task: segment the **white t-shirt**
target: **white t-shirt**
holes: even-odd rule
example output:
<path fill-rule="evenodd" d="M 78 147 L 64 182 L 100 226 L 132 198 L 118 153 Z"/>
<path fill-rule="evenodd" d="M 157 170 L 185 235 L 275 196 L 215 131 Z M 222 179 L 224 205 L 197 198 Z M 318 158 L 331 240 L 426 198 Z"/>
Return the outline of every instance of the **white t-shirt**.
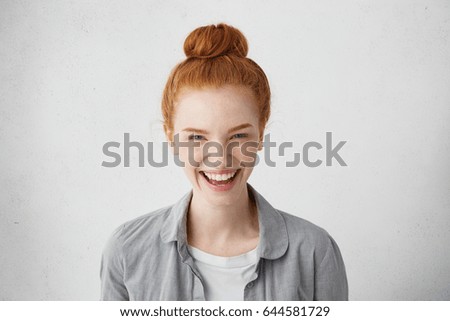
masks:
<path fill-rule="evenodd" d="M 205 299 L 209 301 L 226 301 L 231 300 L 242 301 L 244 296 L 244 288 L 255 271 L 257 262 L 257 248 L 237 256 L 227 257 L 212 255 L 192 246 L 188 245 L 188 249 L 192 256 L 195 264 L 203 279 L 203 283 L 205 292 Z"/>

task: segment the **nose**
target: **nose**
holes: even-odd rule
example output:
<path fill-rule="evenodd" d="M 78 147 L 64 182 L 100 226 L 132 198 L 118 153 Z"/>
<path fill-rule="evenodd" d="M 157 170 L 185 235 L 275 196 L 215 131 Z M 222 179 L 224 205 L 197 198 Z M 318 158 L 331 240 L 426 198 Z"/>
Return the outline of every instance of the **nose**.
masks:
<path fill-rule="evenodd" d="M 233 159 L 231 151 L 224 142 L 214 141 L 208 141 L 204 146 L 204 151 L 203 153 L 204 157 L 203 161 L 205 166 L 217 169 L 230 168 L 233 166 L 232 161 Z"/>

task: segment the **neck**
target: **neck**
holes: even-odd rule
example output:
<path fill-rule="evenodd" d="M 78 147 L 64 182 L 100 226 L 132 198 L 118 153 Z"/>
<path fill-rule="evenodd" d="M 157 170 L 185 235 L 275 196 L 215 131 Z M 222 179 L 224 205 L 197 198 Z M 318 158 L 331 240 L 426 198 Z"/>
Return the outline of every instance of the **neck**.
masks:
<path fill-rule="evenodd" d="M 240 242 L 244 240 L 254 239 L 258 237 L 259 233 L 258 217 L 256 205 L 252 195 L 249 195 L 247 187 L 240 194 L 238 199 L 229 204 L 224 205 L 212 204 L 203 198 L 197 196 L 194 190 L 192 199 L 190 203 L 187 220 L 187 227 L 188 243 L 192 245 L 199 245 L 222 246 L 225 244 Z"/>

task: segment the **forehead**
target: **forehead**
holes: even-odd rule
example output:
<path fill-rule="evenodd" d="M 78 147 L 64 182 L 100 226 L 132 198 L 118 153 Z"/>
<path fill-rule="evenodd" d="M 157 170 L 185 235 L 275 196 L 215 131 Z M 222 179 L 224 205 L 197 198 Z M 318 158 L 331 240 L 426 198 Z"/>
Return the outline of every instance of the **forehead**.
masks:
<path fill-rule="evenodd" d="M 259 115 L 255 99 L 251 91 L 247 88 L 232 86 L 226 86 L 217 88 L 209 87 L 200 89 L 188 88 L 182 90 L 178 97 L 175 105 L 174 126 L 175 128 L 187 125 L 206 126 L 211 127 L 211 124 L 215 126 L 226 125 L 232 126 L 238 123 L 248 122 L 255 125 L 258 123 Z"/>

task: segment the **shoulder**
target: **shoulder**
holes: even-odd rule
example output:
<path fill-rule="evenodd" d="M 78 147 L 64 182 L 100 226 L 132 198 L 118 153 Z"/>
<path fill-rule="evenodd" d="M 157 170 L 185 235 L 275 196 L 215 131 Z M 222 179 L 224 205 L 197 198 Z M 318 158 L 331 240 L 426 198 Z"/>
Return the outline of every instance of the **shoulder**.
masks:
<path fill-rule="evenodd" d="M 332 236 L 323 228 L 307 220 L 289 213 L 279 210 L 277 210 L 283 218 L 285 222 L 290 246 L 291 248 L 302 249 L 302 251 L 312 252 L 319 257 L 323 257 L 328 251 L 339 251 L 338 245 Z"/>
<path fill-rule="evenodd" d="M 280 233 L 284 235 L 274 235 L 274 238 L 283 237 L 287 234 L 289 245 L 292 250 L 297 244 L 302 246 L 302 248 L 309 247 L 319 247 L 329 246 L 331 242 L 331 237 L 325 229 L 307 220 L 295 215 L 288 213 L 273 206 L 260 194 L 250 185 L 248 186 L 255 196 L 259 205 L 263 212 L 270 213 L 270 216 L 275 216 L 275 219 L 272 218 L 268 224 L 277 224 L 275 230 L 277 231 L 269 234 L 273 234 Z M 267 227 L 272 231 L 275 229 Z"/>
<path fill-rule="evenodd" d="M 152 243 L 158 240 L 160 230 L 173 205 L 171 205 L 156 210 L 127 221 L 116 227 L 111 234 L 107 243 L 107 247 L 118 249 L 132 245 L 136 246 L 140 244 L 143 245 L 148 243 Z"/>
<path fill-rule="evenodd" d="M 297 239 L 302 239 L 315 240 L 319 242 L 326 241 L 330 236 L 328 232 L 323 228 L 307 220 L 289 213 L 282 211 L 277 209 L 278 213 L 282 216 L 286 224 L 287 230 L 290 238 Z"/>
<path fill-rule="evenodd" d="M 279 210 L 277 210 L 284 219 L 286 224 L 286 228 L 288 233 L 289 245 L 286 258 L 289 262 L 293 261 L 298 262 L 302 271 L 302 275 L 310 275 L 314 285 L 313 299 L 329 301 L 336 300 L 348 300 L 348 286 L 345 266 L 341 252 L 337 244 L 331 235 L 323 228 L 307 220 Z"/>

